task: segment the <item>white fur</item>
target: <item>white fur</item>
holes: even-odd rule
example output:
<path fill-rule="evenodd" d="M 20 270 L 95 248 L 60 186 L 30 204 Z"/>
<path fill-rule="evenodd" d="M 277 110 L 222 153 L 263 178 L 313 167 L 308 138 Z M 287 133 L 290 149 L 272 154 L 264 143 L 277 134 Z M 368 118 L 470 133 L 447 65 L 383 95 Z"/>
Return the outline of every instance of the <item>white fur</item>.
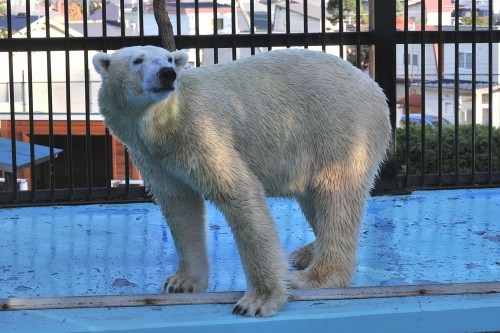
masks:
<path fill-rule="evenodd" d="M 107 125 L 128 148 L 146 183 L 161 208 L 173 235 L 179 257 L 179 266 L 176 273 L 164 281 L 165 292 L 199 292 L 207 287 L 209 271 L 206 249 L 204 196 L 215 203 L 225 215 L 237 242 L 247 280 L 248 290 L 235 307 L 234 312 L 252 316 L 268 316 L 277 312 L 287 299 L 287 269 L 275 226 L 265 201 L 265 195 L 292 197 L 297 199 L 316 236 L 316 241 L 292 253 L 292 262 L 299 270 L 290 280 L 292 286 L 302 288 L 347 287 L 354 272 L 358 232 L 364 212 L 364 205 L 390 140 L 389 112 L 383 92 L 368 76 L 339 58 L 319 52 L 300 50 L 271 51 L 227 64 L 181 71 L 187 61 L 187 54 L 181 51 L 172 52 L 149 46 L 124 48 L 111 55 L 99 54 L 94 57 L 94 66 L 104 79 L 99 94 L 99 105 Z M 158 69 L 170 65 L 178 75 L 174 91 L 154 92 L 158 82 Z M 141 56 L 144 61 L 133 61 Z"/>

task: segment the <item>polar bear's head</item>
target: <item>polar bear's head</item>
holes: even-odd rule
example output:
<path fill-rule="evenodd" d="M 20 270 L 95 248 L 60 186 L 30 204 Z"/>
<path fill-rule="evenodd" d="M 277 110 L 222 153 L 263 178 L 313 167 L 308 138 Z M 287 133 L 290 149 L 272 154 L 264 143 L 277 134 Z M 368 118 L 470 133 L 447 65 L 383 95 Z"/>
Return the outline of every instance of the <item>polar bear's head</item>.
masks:
<path fill-rule="evenodd" d="M 128 106 L 143 108 L 168 97 L 172 91 L 176 89 L 179 73 L 188 62 L 188 54 L 183 51 L 170 52 L 162 48 L 151 46 L 135 46 L 121 49 L 112 54 L 104 53 L 96 54 L 93 58 L 93 65 L 102 78 L 102 83 L 99 101 L 101 108 L 112 103 L 119 107 Z"/>

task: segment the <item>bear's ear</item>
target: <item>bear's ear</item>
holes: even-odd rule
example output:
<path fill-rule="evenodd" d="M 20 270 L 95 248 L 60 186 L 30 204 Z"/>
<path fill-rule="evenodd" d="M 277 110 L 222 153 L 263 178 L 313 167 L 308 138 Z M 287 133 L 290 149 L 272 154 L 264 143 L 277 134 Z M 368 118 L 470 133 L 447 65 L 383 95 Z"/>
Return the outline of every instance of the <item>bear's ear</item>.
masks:
<path fill-rule="evenodd" d="M 180 70 L 184 68 L 187 63 L 189 59 L 189 55 L 185 51 L 179 50 L 172 52 L 174 58 L 175 64 L 178 70 Z"/>
<path fill-rule="evenodd" d="M 93 58 L 93 64 L 96 71 L 103 77 L 107 76 L 110 63 L 111 63 L 111 55 L 106 53 L 97 53 Z"/>

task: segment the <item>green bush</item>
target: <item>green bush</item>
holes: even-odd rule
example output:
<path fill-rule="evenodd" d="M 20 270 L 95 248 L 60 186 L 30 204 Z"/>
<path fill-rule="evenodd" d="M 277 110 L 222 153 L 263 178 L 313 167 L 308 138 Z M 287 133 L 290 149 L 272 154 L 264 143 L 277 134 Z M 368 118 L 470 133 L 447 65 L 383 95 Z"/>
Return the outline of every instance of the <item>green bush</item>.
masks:
<path fill-rule="evenodd" d="M 456 169 L 455 160 L 458 159 L 458 172 L 463 173 L 470 173 L 472 170 L 472 125 L 460 125 L 458 128 L 458 157 L 455 147 L 455 141 L 456 135 L 454 126 L 447 126 L 442 128 L 442 137 L 441 141 L 442 153 L 442 173 L 455 173 Z M 439 134 L 438 129 L 430 126 L 425 126 L 425 157 L 424 166 L 426 174 L 438 174 L 438 164 Z M 475 130 L 475 172 L 489 172 L 489 167 L 488 163 L 489 151 L 488 139 L 489 131 L 488 126 L 482 125 L 476 125 Z M 409 128 L 409 174 L 418 174 L 422 173 L 421 165 L 422 151 L 421 139 L 422 129 L 420 124 L 411 124 Z M 396 140 L 397 162 L 399 172 L 405 172 L 407 167 L 406 148 L 406 127 L 402 126 L 396 130 Z M 492 160 L 492 172 L 500 171 L 500 128 L 492 128 L 492 135 L 491 154 Z"/>

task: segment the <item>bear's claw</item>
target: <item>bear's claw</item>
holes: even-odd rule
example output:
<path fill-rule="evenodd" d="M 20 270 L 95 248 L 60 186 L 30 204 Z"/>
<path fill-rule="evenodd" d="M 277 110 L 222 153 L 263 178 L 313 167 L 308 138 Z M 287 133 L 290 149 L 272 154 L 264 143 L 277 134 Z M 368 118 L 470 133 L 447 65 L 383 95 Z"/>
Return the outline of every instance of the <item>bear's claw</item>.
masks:
<path fill-rule="evenodd" d="M 279 311 L 285 302 L 287 298 L 287 293 L 281 293 L 261 294 L 251 293 L 247 292 L 236 304 L 233 309 L 233 314 L 237 314 L 245 316 L 265 317 L 274 315 Z"/>
<path fill-rule="evenodd" d="M 206 284 L 201 283 L 198 279 L 191 277 L 187 276 L 183 276 L 176 274 L 167 277 L 163 283 L 162 288 L 163 293 L 200 293 L 206 288 Z"/>

